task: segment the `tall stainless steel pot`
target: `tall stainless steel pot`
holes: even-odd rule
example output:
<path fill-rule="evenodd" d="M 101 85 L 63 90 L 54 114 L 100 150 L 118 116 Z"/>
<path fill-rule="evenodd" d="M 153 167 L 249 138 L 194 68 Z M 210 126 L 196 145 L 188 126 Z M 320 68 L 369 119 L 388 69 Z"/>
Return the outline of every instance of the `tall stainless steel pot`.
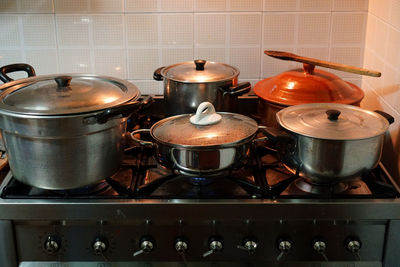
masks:
<path fill-rule="evenodd" d="M 388 118 L 385 118 L 375 112 L 364 110 L 356 106 L 328 103 L 316 103 L 299 105 L 286 108 L 278 112 L 276 116 L 277 121 L 284 131 L 279 131 L 275 128 L 266 128 L 266 134 L 270 139 L 276 142 L 283 163 L 292 171 L 319 184 L 333 184 L 345 180 L 359 178 L 372 169 L 376 167 L 381 157 L 384 138 L 385 133 L 393 119 L 389 114 L 380 113 Z"/>
<path fill-rule="evenodd" d="M 11 170 L 14 177 L 22 182 L 36 187 L 55 190 L 75 188 L 96 182 L 112 175 L 118 170 L 122 158 L 127 117 L 145 103 L 139 100 L 140 92 L 134 85 L 122 80 L 104 76 L 76 74 L 71 74 L 67 76 L 51 75 L 34 77 L 8 82 L 0 87 L 0 127 Z"/>
<path fill-rule="evenodd" d="M 196 61 L 184 62 L 165 67 L 158 68 L 155 72 L 153 76 L 155 80 L 164 81 L 164 97 L 166 105 L 166 113 L 169 115 L 175 115 L 195 112 L 200 103 L 207 101 L 213 104 L 217 111 L 233 111 L 237 110 L 237 97 L 250 91 L 251 87 L 250 82 L 238 83 L 239 70 L 227 64 L 212 62 L 208 62 L 204 60 L 194 60 Z"/>
<path fill-rule="evenodd" d="M 188 114 L 173 116 L 162 120 L 153 125 L 150 129 L 140 129 L 132 132 L 131 135 L 134 141 L 143 145 L 149 145 L 157 147 L 156 157 L 160 164 L 170 169 L 175 170 L 183 174 L 193 176 L 215 176 L 227 171 L 240 167 L 246 159 L 248 155 L 251 143 L 255 136 L 258 129 L 257 123 L 252 119 L 240 114 L 221 112 L 215 113 L 215 110 L 211 103 L 206 102 L 199 105 L 196 115 Z M 136 134 L 144 132 L 150 133 L 155 142 L 142 141 L 134 137 Z"/>

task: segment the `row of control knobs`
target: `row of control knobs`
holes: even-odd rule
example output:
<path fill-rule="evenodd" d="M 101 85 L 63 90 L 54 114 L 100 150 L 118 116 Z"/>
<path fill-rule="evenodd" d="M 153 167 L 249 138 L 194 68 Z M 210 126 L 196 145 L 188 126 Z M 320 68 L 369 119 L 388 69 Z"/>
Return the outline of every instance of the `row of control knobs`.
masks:
<path fill-rule="evenodd" d="M 222 237 L 216 236 L 210 236 L 208 244 L 208 250 L 201 256 L 207 257 L 215 253 L 222 251 L 224 247 L 224 245 Z M 149 253 L 153 251 L 155 244 L 154 238 L 150 236 L 144 236 L 140 239 L 139 250 L 133 253 L 134 258 L 144 253 Z M 279 261 L 286 255 L 290 253 L 293 247 L 292 241 L 287 238 L 280 238 L 277 243 L 277 247 L 280 253 L 276 260 Z M 45 251 L 49 254 L 55 254 L 60 248 L 60 239 L 54 235 L 49 235 L 46 240 L 44 246 Z M 256 250 L 258 246 L 258 242 L 256 238 L 251 236 L 243 239 L 242 243 L 236 248 L 246 251 L 250 254 L 253 254 Z M 360 261 L 359 253 L 361 246 L 361 242 L 359 238 L 355 237 L 350 237 L 345 240 L 345 248 L 350 252 L 356 255 Z M 95 254 L 104 256 L 104 252 L 108 249 L 108 243 L 106 239 L 102 237 L 96 237 L 92 245 L 92 249 Z M 327 247 L 327 242 L 320 238 L 315 238 L 312 243 L 312 249 L 323 257 L 327 262 L 328 260 L 326 255 Z M 175 241 L 174 247 L 177 252 L 182 255 L 187 251 L 189 247 L 188 240 L 184 237 L 178 237 Z"/>

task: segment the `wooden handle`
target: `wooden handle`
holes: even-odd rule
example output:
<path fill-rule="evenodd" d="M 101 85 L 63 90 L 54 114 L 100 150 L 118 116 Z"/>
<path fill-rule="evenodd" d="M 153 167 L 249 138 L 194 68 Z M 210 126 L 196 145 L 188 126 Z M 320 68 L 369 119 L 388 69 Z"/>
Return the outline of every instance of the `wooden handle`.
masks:
<path fill-rule="evenodd" d="M 299 56 L 295 54 L 287 52 L 277 51 L 265 50 L 264 53 L 269 56 L 280 59 L 284 60 L 288 60 L 305 63 L 307 64 L 319 66 L 338 70 L 357 74 L 375 77 L 380 77 L 382 73 L 375 71 L 366 69 L 348 65 L 325 61 L 312 58 L 305 57 Z"/>

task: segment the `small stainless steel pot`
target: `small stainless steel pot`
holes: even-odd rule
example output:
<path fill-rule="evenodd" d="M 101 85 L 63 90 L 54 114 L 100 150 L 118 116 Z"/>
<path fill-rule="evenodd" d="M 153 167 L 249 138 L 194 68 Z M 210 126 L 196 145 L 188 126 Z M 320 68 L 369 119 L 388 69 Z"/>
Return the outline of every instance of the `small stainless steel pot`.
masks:
<path fill-rule="evenodd" d="M 377 166 L 381 157 L 384 138 L 385 133 L 393 119 L 390 115 L 381 112 L 386 118 L 374 112 L 365 110 L 355 106 L 329 103 L 319 103 L 315 104 L 307 104 L 294 106 L 283 109 L 277 113 L 276 118 L 283 131 L 276 128 L 267 128 L 263 129 L 270 140 L 275 141 L 282 161 L 291 171 L 320 184 L 331 184 L 346 180 L 358 178 Z"/>
<path fill-rule="evenodd" d="M 231 170 L 240 167 L 246 159 L 248 155 L 251 143 L 255 136 L 258 130 L 258 125 L 254 120 L 245 116 L 239 114 L 223 112 L 215 113 L 215 110 L 211 103 L 206 102 L 201 104 L 197 110 L 196 115 L 186 114 L 170 117 L 162 120 L 153 125 L 150 129 L 140 129 L 132 132 L 131 136 L 134 141 L 143 145 L 149 145 L 157 147 L 156 157 L 160 164 L 170 169 L 176 170 L 183 174 L 193 176 L 213 176 L 218 175 L 227 170 Z M 134 137 L 136 134 L 144 132 L 149 133 L 156 143 L 143 141 Z"/>
<path fill-rule="evenodd" d="M 140 92 L 134 85 L 122 80 L 109 77 L 79 74 L 72 74 L 67 76 L 52 75 L 32 77 L 15 81 L 10 81 L 0 87 L 0 127 L 11 170 L 14 177 L 24 183 L 40 188 L 57 190 L 75 188 L 96 182 L 114 174 L 119 168 L 123 152 L 127 117 L 148 101 L 139 101 Z M 16 68 L 2 67 L 2 77 L 8 77 L 4 74 Z"/>
<path fill-rule="evenodd" d="M 153 76 L 155 80 L 164 81 L 164 96 L 166 107 L 166 114 L 173 115 L 191 113 L 195 112 L 200 103 L 207 101 L 213 104 L 217 111 L 237 111 L 237 97 L 250 91 L 251 87 L 250 82 L 238 83 L 239 70 L 226 64 L 213 62 L 207 62 L 204 60 L 196 60 L 189 62 L 184 62 L 169 66 L 159 68 L 155 71 Z"/>

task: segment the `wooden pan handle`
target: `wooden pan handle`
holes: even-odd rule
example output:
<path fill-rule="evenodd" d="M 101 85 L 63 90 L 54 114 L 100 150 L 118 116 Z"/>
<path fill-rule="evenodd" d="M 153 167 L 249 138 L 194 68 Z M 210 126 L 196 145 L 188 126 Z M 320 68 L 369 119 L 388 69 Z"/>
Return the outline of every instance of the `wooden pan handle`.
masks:
<path fill-rule="evenodd" d="M 312 58 L 305 57 L 299 56 L 295 54 L 287 52 L 267 50 L 265 50 L 264 53 L 269 56 L 280 59 L 284 60 L 288 60 L 305 63 L 307 64 L 319 66 L 338 70 L 357 74 L 375 77 L 380 77 L 382 73 L 375 71 L 366 69 L 348 65 L 325 61 Z"/>

